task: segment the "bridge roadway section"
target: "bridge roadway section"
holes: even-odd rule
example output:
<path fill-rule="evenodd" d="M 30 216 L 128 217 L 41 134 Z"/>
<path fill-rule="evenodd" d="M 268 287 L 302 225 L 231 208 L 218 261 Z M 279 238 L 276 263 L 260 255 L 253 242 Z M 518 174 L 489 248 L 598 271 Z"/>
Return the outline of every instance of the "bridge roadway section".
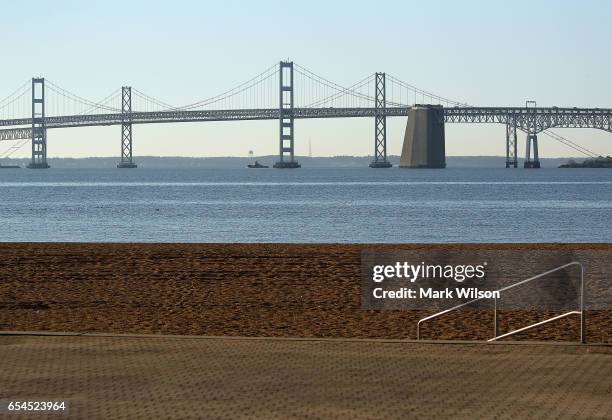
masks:
<path fill-rule="evenodd" d="M 528 133 L 537 133 L 553 127 L 580 128 L 593 128 L 612 132 L 612 108 L 572 108 L 550 107 L 529 108 L 523 107 L 443 107 L 444 123 L 500 123 L 514 126 L 518 129 Z M 279 119 L 279 108 L 269 109 L 207 110 L 186 111 L 182 110 L 151 112 L 131 112 L 127 122 L 125 114 L 117 113 L 82 115 L 50 116 L 44 118 L 44 125 L 46 129 L 97 126 L 120 125 L 126 122 L 134 124 L 222 121 L 272 120 Z M 388 107 L 382 110 L 374 108 L 293 108 L 293 115 L 295 119 L 375 117 L 380 111 L 387 117 L 406 117 L 411 107 Z M 0 127 L 12 127 L 0 129 L 0 140 L 7 140 L 31 138 L 31 118 L 0 120 Z"/>

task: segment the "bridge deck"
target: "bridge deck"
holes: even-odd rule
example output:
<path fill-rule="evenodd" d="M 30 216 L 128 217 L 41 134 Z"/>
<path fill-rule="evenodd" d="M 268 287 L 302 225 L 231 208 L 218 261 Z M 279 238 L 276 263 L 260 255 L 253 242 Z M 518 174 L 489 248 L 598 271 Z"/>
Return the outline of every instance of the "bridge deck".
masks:
<path fill-rule="evenodd" d="M 443 109 L 444 122 L 449 123 L 499 123 L 516 125 L 517 129 L 536 133 L 553 127 L 594 128 L 612 132 L 612 109 L 588 108 L 560 108 L 556 107 L 540 108 L 508 107 L 447 107 Z M 216 121 L 274 120 L 279 118 L 279 109 L 238 109 L 234 110 L 167 111 L 159 112 L 130 112 L 128 121 L 133 124 L 170 123 Z M 119 113 L 104 114 L 53 116 L 45 117 L 45 125 L 47 129 L 78 127 L 118 125 L 126 122 L 126 116 Z M 336 118 L 373 118 L 379 111 L 375 108 L 295 108 L 293 112 L 296 119 Z M 0 120 L 0 126 L 17 128 L 0 129 L 0 140 L 7 140 L 31 137 L 31 118 Z M 387 107 L 382 113 L 388 117 L 407 116 L 410 107 Z"/>

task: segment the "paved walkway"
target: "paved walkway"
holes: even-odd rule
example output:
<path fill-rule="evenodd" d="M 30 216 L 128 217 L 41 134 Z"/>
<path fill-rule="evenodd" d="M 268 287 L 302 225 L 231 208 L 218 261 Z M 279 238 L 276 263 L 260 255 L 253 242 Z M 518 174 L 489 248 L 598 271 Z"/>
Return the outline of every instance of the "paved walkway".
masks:
<path fill-rule="evenodd" d="M 0 400 L 67 400 L 69 417 L 86 418 L 294 418 L 482 418 L 609 418 L 612 414 L 612 348 L 599 346 L 535 345 L 431 344 L 410 342 L 207 338 L 86 336 L 0 336 Z M 1 411 L 0 416 L 14 417 Z"/>

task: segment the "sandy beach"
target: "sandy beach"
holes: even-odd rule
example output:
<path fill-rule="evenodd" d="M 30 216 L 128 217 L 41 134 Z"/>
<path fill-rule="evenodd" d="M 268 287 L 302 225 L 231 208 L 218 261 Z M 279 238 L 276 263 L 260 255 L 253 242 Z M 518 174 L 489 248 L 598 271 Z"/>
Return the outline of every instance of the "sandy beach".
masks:
<path fill-rule="evenodd" d="M 363 338 L 403 339 L 416 337 L 416 321 L 430 313 L 423 311 L 383 311 L 363 310 L 360 306 L 360 254 L 363 249 L 410 249 L 417 247 L 479 249 L 612 249 L 609 244 L 527 245 L 365 245 L 209 244 L 94 244 L 64 243 L 2 243 L 0 247 L 3 256 L 0 266 L 0 331 L 54 331 L 225 336 Z M 492 314 L 487 312 L 466 311 L 436 320 L 423 328 L 423 337 L 429 339 L 490 339 Z M 578 332 L 579 317 L 570 317 L 518 335 L 513 339 L 576 341 Z M 612 342 L 612 311 L 588 311 L 587 316 L 587 338 L 589 342 Z M 501 322 L 502 331 L 510 325 L 523 325 L 551 314 L 520 312 L 505 314 Z"/>

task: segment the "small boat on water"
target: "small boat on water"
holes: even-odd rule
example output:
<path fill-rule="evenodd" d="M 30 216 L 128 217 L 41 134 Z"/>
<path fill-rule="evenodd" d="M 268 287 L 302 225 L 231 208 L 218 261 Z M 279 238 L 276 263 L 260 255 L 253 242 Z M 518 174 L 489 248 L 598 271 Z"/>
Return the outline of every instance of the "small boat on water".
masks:
<path fill-rule="evenodd" d="M 0 169 L 20 169 L 21 167 L 22 166 L 16 165 L 0 165 Z"/>
<path fill-rule="evenodd" d="M 254 152 L 251 149 L 249 152 L 249 156 L 252 163 L 248 164 L 247 167 L 250 168 L 268 168 L 268 166 L 260 164 L 256 159 L 253 163 Z"/>
<path fill-rule="evenodd" d="M 252 164 L 248 164 L 247 167 L 250 168 L 269 168 L 269 166 L 260 164 L 258 161 L 256 161 Z"/>

